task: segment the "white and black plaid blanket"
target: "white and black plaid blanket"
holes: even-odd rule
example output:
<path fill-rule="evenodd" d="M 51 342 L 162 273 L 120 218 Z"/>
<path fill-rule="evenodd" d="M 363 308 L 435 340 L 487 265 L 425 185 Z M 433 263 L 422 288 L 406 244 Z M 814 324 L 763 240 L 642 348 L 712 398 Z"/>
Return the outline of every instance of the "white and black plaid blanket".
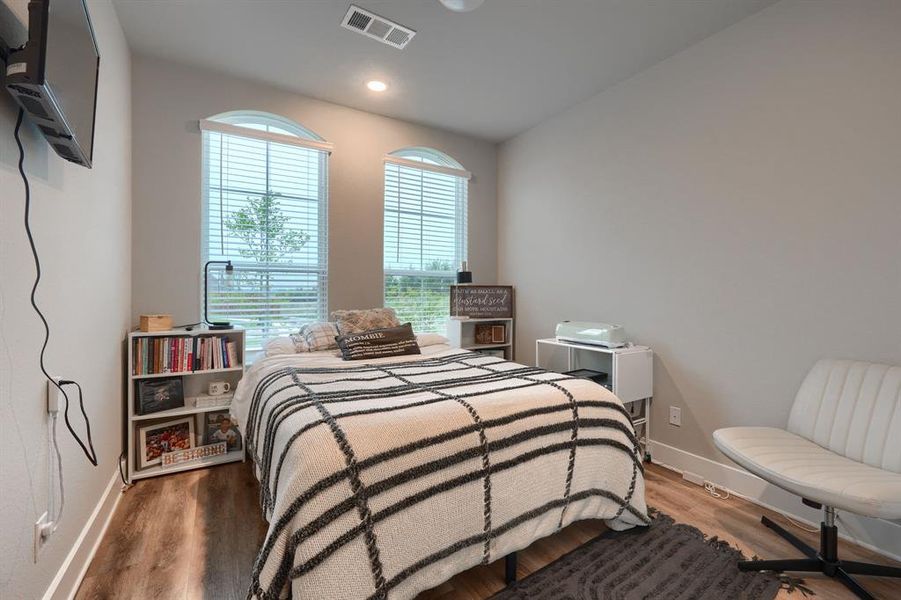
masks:
<path fill-rule="evenodd" d="M 447 350 L 443 345 L 431 355 L 375 360 L 362 365 L 345 363 L 334 357 L 312 361 L 302 355 L 263 360 L 239 387 L 233 410 L 244 425 L 247 447 L 261 483 L 261 503 L 271 526 L 254 568 L 249 597 L 315 599 L 410 598 L 475 565 L 491 562 L 579 519 L 600 518 L 617 530 L 647 523 L 641 455 L 629 418 L 618 399 L 596 384 L 470 352 Z"/>

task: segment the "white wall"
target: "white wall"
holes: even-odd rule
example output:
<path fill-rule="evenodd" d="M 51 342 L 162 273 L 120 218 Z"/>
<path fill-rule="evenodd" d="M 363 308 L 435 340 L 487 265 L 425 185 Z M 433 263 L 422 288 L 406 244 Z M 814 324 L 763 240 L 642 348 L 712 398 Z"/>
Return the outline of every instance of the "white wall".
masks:
<path fill-rule="evenodd" d="M 795 392 L 809 367 L 820 357 L 835 356 L 901 364 L 901 50 L 901 2 L 889 0 L 785 1 L 754 15 L 502 145 L 499 156 L 499 279 L 517 285 L 518 358 L 526 363 L 534 358 L 534 338 L 552 335 L 557 320 L 572 319 L 623 323 L 631 338 L 655 350 L 654 440 L 699 455 L 728 463 L 713 447 L 711 432 L 726 425 L 784 425 Z M 667 425 L 668 406 L 682 407 L 682 428 Z"/>
<path fill-rule="evenodd" d="M 406 146 L 430 146 L 450 154 L 474 174 L 469 188 L 470 214 L 469 256 L 476 280 L 492 284 L 496 279 L 496 148 L 494 144 L 316 100 L 257 83 L 151 58 L 135 57 L 133 70 L 134 110 L 134 193 L 133 316 L 150 312 L 171 312 L 178 323 L 197 321 L 200 317 L 201 229 L 201 137 L 196 121 L 222 112 L 243 109 L 265 111 L 291 118 L 336 145 L 329 161 L 329 310 L 383 305 L 382 260 L 383 158 L 387 153 Z"/>
<path fill-rule="evenodd" d="M 89 8 L 101 53 L 101 63 L 93 170 L 77 166 L 60 159 L 31 124 L 23 125 L 27 170 L 32 188 L 32 223 L 43 267 L 43 278 L 37 299 L 53 327 L 45 362 L 52 373 L 78 380 L 82 384 L 100 468 L 91 467 L 61 424 L 59 430 L 65 481 L 66 508 L 59 528 L 48 542 L 36 565 L 32 559 L 33 524 L 48 505 L 48 440 L 45 383 L 37 367 L 43 329 L 27 300 L 35 274 L 23 227 L 23 187 L 15 167 L 19 156 L 12 136 L 17 108 L 5 91 L 0 93 L 0 382 L 0 590 L 1 598 L 32 599 L 42 596 L 82 530 L 114 474 L 121 449 L 122 343 L 130 322 L 131 221 L 131 114 L 129 52 L 114 10 L 109 2 L 89 0 Z M 0 5 L 4 34 L 15 33 L 14 45 L 23 41 L 24 27 L 9 20 L 12 14 L 25 23 L 27 0 L 6 1 Z M 80 431 L 84 430 L 76 407 L 70 415 Z"/>

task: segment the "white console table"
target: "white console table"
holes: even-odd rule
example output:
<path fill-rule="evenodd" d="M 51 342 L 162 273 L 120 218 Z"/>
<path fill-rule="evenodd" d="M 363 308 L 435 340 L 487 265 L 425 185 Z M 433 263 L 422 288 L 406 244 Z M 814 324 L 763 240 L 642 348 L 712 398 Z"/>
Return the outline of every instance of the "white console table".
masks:
<path fill-rule="evenodd" d="M 619 348 L 608 348 L 600 346 L 562 341 L 552 338 L 536 340 L 536 367 L 562 372 L 583 368 L 605 372 L 608 376 L 608 387 L 625 405 L 644 451 L 646 461 L 651 459 L 647 441 L 650 439 L 650 405 L 653 394 L 653 353 L 650 348 L 637 345 Z M 561 362 L 561 354 L 566 355 Z"/>

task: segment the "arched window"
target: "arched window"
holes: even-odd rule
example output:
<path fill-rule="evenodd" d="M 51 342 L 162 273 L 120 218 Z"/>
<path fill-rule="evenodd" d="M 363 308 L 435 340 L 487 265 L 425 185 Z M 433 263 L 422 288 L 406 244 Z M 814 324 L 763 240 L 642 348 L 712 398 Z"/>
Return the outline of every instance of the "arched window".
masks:
<path fill-rule="evenodd" d="M 211 321 L 228 321 L 246 329 L 247 350 L 259 350 L 266 339 L 297 330 L 299 321 L 325 320 L 327 309 L 327 179 L 330 145 L 311 131 L 284 117 L 252 111 L 238 111 L 217 115 L 200 123 L 203 134 L 203 261 L 231 261 L 235 269 L 229 277 L 219 265 L 211 265 L 209 279 L 209 316 Z"/>
<path fill-rule="evenodd" d="M 401 322 L 411 321 L 416 332 L 444 332 L 449 314 L 449 286 L 455 282 L 455 273 L 467 256 L 467 197 L 469 173 L 452 157 L 431 148 L 410 147 L 392 153 L 385 157 L 384 246 L 384 305 L 394 308 Z"/>
<path fill-rule="evenodd" d="M 233 111 L 210 117 L 214 122 L 227 124 L 265 132 L 292 136 L 311 141 L 324 142 L 322 138 L 309 129 L 291 120 L 281 116 L 269 113 L 254 111 Z"/>

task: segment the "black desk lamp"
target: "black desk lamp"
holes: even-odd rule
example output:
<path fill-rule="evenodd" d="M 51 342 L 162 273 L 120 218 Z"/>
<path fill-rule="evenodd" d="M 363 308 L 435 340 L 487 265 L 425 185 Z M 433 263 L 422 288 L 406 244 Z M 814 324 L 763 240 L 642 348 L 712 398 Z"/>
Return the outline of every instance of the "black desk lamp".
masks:
<path fill-rule="evenodd" d="M 212 260 L 205 263 L 204 270 L 204 320 L 207 324 L 209 330 L 215 330 L 230 329 L 232 326 L 230 322 L 224 321 L 214 322 L 210 321 L 208 314 L 208 267 L 212 264 L 220 264 L 225 265 L 225 272 L 228 277 L 235 271 L 231 261 L 218 261 Z"/>

